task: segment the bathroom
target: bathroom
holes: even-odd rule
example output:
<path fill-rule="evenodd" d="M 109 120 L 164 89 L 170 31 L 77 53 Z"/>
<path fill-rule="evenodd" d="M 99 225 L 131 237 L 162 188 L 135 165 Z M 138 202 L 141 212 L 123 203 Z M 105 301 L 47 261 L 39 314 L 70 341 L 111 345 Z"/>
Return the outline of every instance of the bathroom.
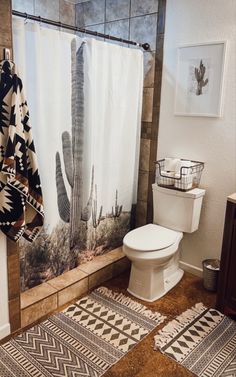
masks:
<path fill-rule="evenodd" d="M 234 1 L 227 0 L 222 7 L 222 2 L 210 0 L 205 1 L 173 0 L 115 0 L 67 1 L 13 0 L 12 9 L 74 25 L 81 26 L 96 31 L 139 42 L 150 44 L 150 51 L 144 51 L 144 78 L 143 99 L 136 220 L 136 227 L 152 222 L 152 184 L 155 180 L 155 160 L 171 156 L 205 162 L 205 167 L 202 174 L 200 186 L 206 190 L 203 202 L 199 228 L 196 232 L 184 235 L 180 245 L 181 251 L 180 265 L 182 269 L 195 276 L 191 294 L 196 294 L 195 288 L 201 290 L 200 278 L 202 277 L 202 260 L 209 258 L 220 258 L 221 253 L 227 197 L 235 192 L 236 176 L 236 156 L 235 103 L 236 29 L 235 22 L 236 6 Z M 190 44 L 213 43 L 217 41 L 226 42 L 225 64 L 223 70 L 222 105 L 222 115 L 213 117 L 205 116 L 178 116 L 174 113 L 177 61 L 177 47 Z M 0 328 L 10 321 L 13 331 L 20 329 L 20 308 L 19 265 L 18 253 L 14 244 L 1 234 L 1 303 Z M 4 47 L 11 48 L 10 30 L 11 26 L 10 1 L 0 0 L 1 26 L 1 54 Z M 145 375 L 140 366 L 136 368 L 133 359 L 130 371 L 119 375 Z M 165 363 L 163 358 L 162 372 L 155 375 L 181 375 L 182 369 L 178 369 L 178 373 L 170 369 L 164 370 Z M 183 297 L 184 310 L 187 306 L 183 283 L 179 283 L 177 294 Z M 117 271 L 128 268 L 127 262 L 122 259 L 117 259 Z M 112 277 L 111 268 L 107 266 L 107 271 L 99 272 L 105 279 Z M 173 312 L 173 317 L 180 312 L 170 300 L 169 304 Z M 53 289 L 44 300 L 53 301 Z M 89 21 L 84 25 L 80 25 L 82 14 Z M 209 304 L 214 305 L 214 297 L 210 295 Z M 136 357 L 141 357 L 142 348 L 137 350 Z M 9 286 L 7 286 L 7 272 L 9 277 Z M 117 280 L 123 288 L 124 282 Z M 151 342 L 147 339 L 146 343 L 151 347 Z M 156 309 L 161 310 L 158 304 Z M 115 283 L 110 283 L 113 288 Z M 196 303 L 192 299 L 191 304 Z M 82 13 L 88 11 L 87 15 Z"/>

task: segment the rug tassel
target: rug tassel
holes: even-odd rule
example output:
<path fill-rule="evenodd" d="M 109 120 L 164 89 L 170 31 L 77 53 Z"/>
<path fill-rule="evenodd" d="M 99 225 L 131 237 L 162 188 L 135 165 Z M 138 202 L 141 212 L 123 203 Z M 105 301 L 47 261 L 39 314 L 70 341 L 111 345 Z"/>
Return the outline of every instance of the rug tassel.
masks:
<path fill-rule="evenodd" d="M 188 324 L 198 315 L 202 313 L 206 308 L 202 303 L 197 303 L 195 306 L 190 309 L 187 310 L 165 326 L 154 338 L 154 343 L 155 341 L 154 348 L 156 350 L 162 348 Z"/>
<path fill-rule="evenodd" d="M 96 291 L 104 295 L 109 298 L 113 299 L 118 302 L 130 309 L 134 310 L 134 311 L 143 315 L 148 318 L 153 320 L 157 322 L 158 324 L 163 322 L 164 321 L 166 317 L 157 312 L 153 312 L 145 306 L 144 305 L 137 302 L 126 296 L 122 293 L 116 292 L 114 292 L 105 287 L 98 287 Z"/>

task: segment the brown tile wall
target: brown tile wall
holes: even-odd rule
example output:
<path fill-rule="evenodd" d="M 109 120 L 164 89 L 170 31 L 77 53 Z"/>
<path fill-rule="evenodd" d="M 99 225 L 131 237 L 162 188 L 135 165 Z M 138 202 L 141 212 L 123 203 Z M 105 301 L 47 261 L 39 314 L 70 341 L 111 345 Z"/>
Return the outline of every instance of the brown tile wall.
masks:
<path fill-rule="evenodd" d="M 17 244 L 12 241 L 8 239 L 7 242 L 7 256 L 8 278 L 8 290 L 9 310 L 10 324 L 11 328 L 11 332 L 13 332 L 20 328 L 21 324 L 20 297 L 20 269 L 19 250 Z"/>
<path fill-rule="evenodd" d="M 106 281 L 119 275 L 130 268 L 130 262 L 125 256 L 121 247 L 111 251 L 110 253 L 94 258 L 93 260 L 63 274 L 49 281 L 26 291 L 21 294 L 21 324 L 22 328 L 31 325 L 35 322 L 54 312 L 62 309 L 66 305 L 77 300 L 80 297 L 92 289 L 102 284 Z"/>
<path fill-rule="evenodd" d="M 46 1 L 42 0 L 13 0 L 13 9 L 34 14 L 68 23 L 74 24 L 75 13 L 76 13 L 76 24 L 80 26 L 85 26 L 91 30 L 109 33 L 121 37 L 150 43 L 151 47 L 150 51 L 144 53 L 144 82 L 143 105 L 139 169 L 138 200 L 137 204 L 136 225 L 139 226 L 152 221 L 152 195 L 151 186 L 155 178 L 155 167 L 154 162 L 156 158 L 159 115 L 162 68 L 166 0 L 122 0 L 122 7 L 117 8 L 118 0 L 92 0 L 77 5 L 75 12 L 73 5 L 63 0 Z M 9 300 L 11 331 L 17 330 L 20 326 L 20 293 L 19 254 L 16 245 L 8 240 L 8 260 Z M 11 23 L 11 0 L 1 0 L 0 15 L 0 58 L 2 58 L 3 47 L 12 47 Z M 117 263 L 112 269 L 123 270 L 124 260 Z M 111 275 L 110 266 L 107 271 L 99 272 L 99 274 Z M 95 280 L 95 275 L 90 278 L 92 286 Z"/>
<path fill-rule="evenodd" d="M 163 52 L 164 36 L 165 18 L 166 0 L 159 0 L 158 5 L 157 24 L 156 45 L 154 57 L 155 63 L 153 63 L 154 67 L 154 88 L 150 87 L 149 77 L 149 73 L 145 73 L 145 82 L 148 82 L 148 87 L 144 87 L 143 114 L 141 133 L 140 158 L 139 165 L 138 197 L 136 221 L 136 226 L 140 226 L 153 221 L 153 210 L 152 189 L 152 185 L 155 181 L 155 165 L 157 150 L 157 142 L 159 122 L 160 103 L 161 93 L 162 66 L 163 62 Z"/>

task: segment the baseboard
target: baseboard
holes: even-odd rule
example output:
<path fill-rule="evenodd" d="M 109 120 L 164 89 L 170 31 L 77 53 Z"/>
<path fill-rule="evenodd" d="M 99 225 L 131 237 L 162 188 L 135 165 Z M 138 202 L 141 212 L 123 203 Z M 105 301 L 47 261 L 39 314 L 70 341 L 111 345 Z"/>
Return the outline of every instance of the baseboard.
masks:
<path fill-rule="evenodd" d="M 179 264 L 180 266 L 183 270 L 188 272 L 196 276 L 201 277 L 203 276 L 203 270 L 201 268 L 194 266 L 182 261 L 180 261 Z"/>
<path fill-rule="evenodd" d="M 10 333 L 10 324 L 8 323 L 0 327 L 0 339 L 2 339 L 9 335 Z"/>

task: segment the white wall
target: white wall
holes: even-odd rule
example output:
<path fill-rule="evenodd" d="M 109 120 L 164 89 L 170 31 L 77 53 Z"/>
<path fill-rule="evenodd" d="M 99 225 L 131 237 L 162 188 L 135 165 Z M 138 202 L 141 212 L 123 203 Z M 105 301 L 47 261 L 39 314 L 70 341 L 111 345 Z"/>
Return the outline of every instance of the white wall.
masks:
<path fill-rule="evenodd" d="M 6 239 L 5 235 L 1 232 L 0 233 L 0 339 L 4 338 L 6 336 L 10 333 L 9 315 L 8 304 L 8 287 L 7 280 L 8 282 L 7 271 L 7 250 Z"/>
<path fill-rule="evenodd" d="M 182 243 L 182 253 L 181 260 L 191 265 L 202 268 L 201 261 L 206 258 L 216 258 L 220 256 L 225 212 L 226 197 L 236 191 L 236 47 L 236 0 L 230 0 L 180 0 L 167 0 L 166 22 L 162 87 L 159 137 L 158 142 L 158 158 L 173 156 L 202 161 L 206 162 L 200 186 L 207 190 L 202 211 L 199 230 L 192 234 L 185 234 Z M 191 117 L 174 116 L 175 81 L 177 64 L 177 46 L 182 44 L 207 42 L 227 40 L 227 44 L 225 76 L 225 85 L 223 95 L 223 118 Z"/>

